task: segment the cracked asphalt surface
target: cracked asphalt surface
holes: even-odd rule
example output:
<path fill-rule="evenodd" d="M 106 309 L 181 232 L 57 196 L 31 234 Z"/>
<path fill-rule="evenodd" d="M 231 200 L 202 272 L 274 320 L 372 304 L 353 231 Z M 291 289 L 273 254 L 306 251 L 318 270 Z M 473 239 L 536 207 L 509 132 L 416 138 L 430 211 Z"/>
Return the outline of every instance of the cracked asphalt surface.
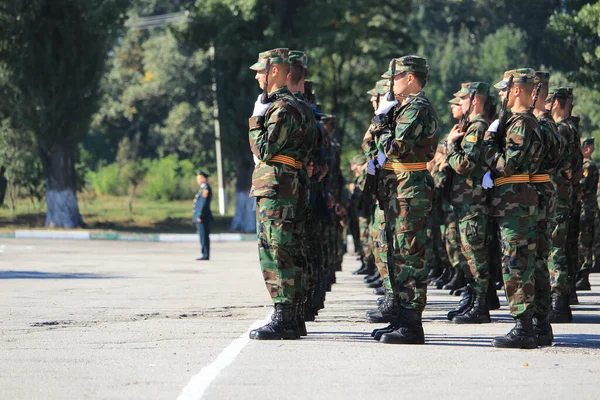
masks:
<path fill-rule="evenodd" d="M 253 242 L 213 243 L 211 262 L 198 262 L 199 246 L 192 243 L 162 243 L 91 241 L 21 240 L 0 239 L 0 399 L 175 399 L 193 376 L 216 359 L 222 350 L 270 311 L 270 303 L 260 275 L 256 246 Z M 533 350 L 504 350 L 491 347 L 490 338 L 504 334 L 512 327 L 503 295 L 501 309 L 492 312 L 493 323 L 475 326 L 453 325 L 444 317 L 459 299 L 444 291 L 430 290 L 424 323 L 427 344 L 423 346 L 396 346 L 377 343 L 368 335 L 377 325 L 365 323 L 364 312 L 374 306 L 376 297 L 362 283 L 362 277 L 350 275 L 359 263 L 347 254 L 343 269 L 316 322 L 308 323 L 309 336 L 297 341 L 249 341 L 229 366 L 220 372 L 204 394 L 205 399 L 297 399 L 316 398 L 339 399 L 385 398 L 504 399 L 512 397 L 523 399 L 600 398 L 600 274 L 592 274 L 592 292 L 579 292 L 580 306 L 574 306 L 575 323 L 554 325 L 555 346 Z"/>

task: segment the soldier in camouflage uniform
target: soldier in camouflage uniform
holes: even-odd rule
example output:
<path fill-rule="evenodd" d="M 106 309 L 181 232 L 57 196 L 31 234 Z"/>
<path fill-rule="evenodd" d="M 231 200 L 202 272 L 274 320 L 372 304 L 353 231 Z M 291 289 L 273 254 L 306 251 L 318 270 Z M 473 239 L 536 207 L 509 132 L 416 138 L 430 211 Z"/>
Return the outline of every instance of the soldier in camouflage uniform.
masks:
<path fill-rule="evenodd" d="M 506 97 L 509 77 L 514 76 L 514 86 L 510 92 L 507 105 L 513 113 L 506 123 L 506 129 L 504 134 L 491 126 L 486 135 L 486 143 L 496 143 L 495 151 L 491 151 L 486 161 L 493 169 L 497 178 L 491 183 L 490 172 L 486 173 L 482 185 L 486 188 L 493 187 L 491 216 L 496 219 L 500 228 L 503 252 L 503 279 L 511 316 L 516 319 L 515 327 L 505 336 L 496 337 L 492 343 L 495 347 L 512 348 L 537 348 L 537 343 L 532 323 L 535 295 L 535 268 L 536 240 L 535 236 L 538 201 L 538 194 L 530 183 L 530 176 L 538 171 L 541 146 L 541 134 L 538 121 L 530 111 L 535 71 L 529 68 L 523 68 L 515 70 L 506 71 L 502 80 L 494 86 L 499 89 L 501 97 Z M 487 136 L 494 133 L 499 135 L 491 141 Z"/>
<path fill-rule="evenodd" d="M 462 99 L 460 103 L 464 114 L 470 110 L 465 127 L 455 126 L 447 138 L 448 145 L 447 164 L 452 169 L 450 199 L 458 220 L 463 253 L 468 261 L 471 278 L 468 290 L 473 292 L 473 298 L 468 307 L 461 310 L 455 310 L 456 314 L 450 319 L 459 324 L 480 323 L 491 323 L 487 298 L 489 275 L 485 242 L 489 211 L 485 192 L 480 184 L 487 169 L 485 162 L 485 153 L 483 147 L 483 139 L 489 125 L 484 115 L 484 107 L 489 95 L 489 84 L 482 82 L 463 83 L 460 91 L 453 95 Z M 469 104 L 472 92 L 474 93 L 473 104 Z"/>
<path fill-rule="evenodd" d="M 308 194 L 309 178 L 305 168 L 312 159 L 314 140 L 316 133 L 316 122 L 314 114 L 304 94 L 304 83 L 308 70 L 308 60 L 306 55 L 303 51 L 291 50 L 289 54 L 289 71 L 286 82 L 289 90 L 298 101 L 303 118 L 306 124 L 303 128 L 304 135 L 300 138 L 302 143 L 296 162 L 299 177 L 297 210 L 292 239 L 294 251 L 295 284 L 296 292 L 294 300 L 297 312 L 296 316 L 301 335 L 306 335 L 305 320 L 311 321 L 315 319 L 313 308 L 309 306 L 308 298 L 312 298 L 314 290 L 314 284 L 308 285 L 314 281 L 314 274 L 307 260 L 307 248 L 308 244 L 306 226 L 308 214 Z"/>
<path fill-rule="evenodd" d="M 439 137 L 437 131 L 439 123 L 433 107 L 423 92 L 429 68 L 424 58 L 416 56 L 406 56 L 391 61 L 390 68 L 382 77 L 393 78 L 395 100 L 383 100 L 375 114 L 375 138 L 371 146 L 376 146 L 378 162 L 382 167 L 378 173 L 378 196 L 385 213 L 385 228 L 381 234 L 387 240 L 393 255 L 388 267 L 391 275 L 394 298 L 397 304 L 396 315 L 388 332 L 383 333 L 379 339 L 382 343 L 405 344 L 424 344 L 424 336 L 421 319 L 423 310 L 426 304 L 427 274 L 425 263 L 426 227 L 432 205 L 434 184 L 426 165 L 434 157 Z M 373 159 L 367 173 L 375 173 Z M 388 118 L 388 113 L 393 109 L 393 118 Z"/>
<path fill-rule="evenodd" d="M 355 251 L 361 262 L 361 267 L 357 270 L 352 273 L 354 274 L 364 274 L 367 269 L 365 259 L 366 258 L 365 251 L 366 243 L 362 243 L 362 239 L 360 221 L 360 208 L 363 190 L 366 177 L 366 171 L 363 169 L 366 163 L 364 155 L 359 154 L 353 157 L 350 164 L 351 168 L 355 175 L 352 191 L 349 201 L 349 210 L 348 215 L 350 231 L 352 235 L 354 244 Z"/>
<path fill-rule="evenodd" d="M 598 168 L 591 157 L 594 150 L 594 137 L 586 137 L 581 140 L 581 149 L 584 158 L 583 165 L 583 176 L 581 180 L 581 185 L 583 193 L 580 222 L 580 231 L 579 244 L 581 267 L 576 285 L 576 290 L 591 290 L 591 286 L 589 280 L 589 275 L 593 265 L 594 224 L 598 214 L 597 191 L 599 177 Z"/>
<path fill-rule="evenodd" d="M 569 227 L 569 216 L 572 207 L 573 191 L 572 181 L 573 177 L 573 170 L 577 164 L 577 152 L 579 152 L 579 145 L 576 150 L 571 144 L 575 139 L 574 134 L 566 120 L 568 116 L 567 103 L 568 91 L 564 88 L 550 88 L 546 101 L 546 106 L 557 126 L 559 137 L 564 148 L 561 152 L 563 164 L 551 178 L 557 190 L 557 209 L 555 219 L 553 223 L 552 240 L 549 263 L 551 290 L 551 311 L 548 318 L 551 323 L 567 323 L 572 321 L 572 314 L 568 300 L 569 293 L 568 266 L 566 250 Z"/>
<path fill-rule="evenodd" d="M 379 323 L 390 322 L 394 315 L 395 310 L 394 307 L 395 303 L 392 287 L 390 272 L 388 268 L 388 242 L 382 232 L 385 232 L 385 214 L 380 204 L 379 200 L 376 195 L 373 202 L 369 225 L 370 229 L 370 235 L 373 246 L 373 250 L 374 260 L 381 280 L 385 295 L 378 307 L 367 311 L 366 314 L 366 321 L 373 323 Z M 370 164 L 377 156 L 377 148 L 373 145 L 376 132 L 376 125 L 372 122 L 363 138 L 362 144 L 362 148 Z M 377 97 L 376 101 L 371 103 L 376 111 L 382 98 L 387 92 L 389 88 L 388 79 L 378 81 L 375 90 Z M 374 330 L 371 335 L 375 337 L 380 337 L 382 333 L 377 336 L 378 330 Z M 390 116 L 392 112 L 390 109 Z"/>
<path fill-rule="evenodd" d="M 552 182 L 552 177 L 558 176 L 566 166 L 563 157 L 566 142 L 559 136 L 557 127 L 548 111 L 546 110 L 544 100 L 548 96 L 550 73 L 537 70 L 535 84 L 541 85 L 533 112 L 540 125 L 543 144 L 543 156 L 540 167 L 536 175 L 532 175 L 530 179 L 538 194 L 539 201 L 537 223 L 537 245 L 535 265 L 535 295 L 533 324 L 538 345 L 543 346 L 551 345 L 553 338 L 552 328 L 549 322 L 548 317 L 551 307 L 549 267 L 548 263 L 552 241 L 551 237 L 554 227 L 557 209 L 557 194 L 555 186 Z"/>
<path fill-rule="evenodd" d="M 299 171 L 295 161 L 303 156 L 303 142 L 304 130 L 307 124 L 299 102 L 286 87 L 286 80 L 289 70 L 288 49 L 280 48 L 260 53 L 257 61 L 251 68 L 256 71 L 256 78 L 260 86 L 268 92 L 268 98 L 264 104 L 258 96 L 252 116 L 249 121 L 249 139 L 252 152 L 258 161 L 253 172 L 251 196 L 256 197 L 257 205 L 257 225 L 259 257 L 265 283 L 274 304 L 274 311 L 271 323 L 250 332 L 250 339 L 297 339 L 300 335 L 294 304 L 296 296 L 293 237 L 299 198 Z M 266 68 L 267 60 L 270 60 L 270 69 Z"/>
<path fill-rule="evenodd" d="M 575 305 L 579 304 L 576 291 L 576 287 L 577 274 L 580 268 L 578 243 L 579 239 L 581 207 L 582 205 L 581 200 L 583 195 L 581 183 L 580 183 L 583 176 L 583 156 L 581 152 L 580 145 L 581 136 L 575 119 L 572 115 L 572 111 L 574 104 L 574 99 L 573 88 L 567 87 L 567 96 L 566 107 L 568 111 L 568 115 L 565 122 L 573 133 L 574 138 L 574 142 L 569 144 L 572 148 L 574 156 L 574 163 L 572 171 L 573 176 L 572 179 L 573 189 L 571 213 L 570 212 L 566 248 L 566 252 L 568 269 L 569 291 L 569 305 Z"/>

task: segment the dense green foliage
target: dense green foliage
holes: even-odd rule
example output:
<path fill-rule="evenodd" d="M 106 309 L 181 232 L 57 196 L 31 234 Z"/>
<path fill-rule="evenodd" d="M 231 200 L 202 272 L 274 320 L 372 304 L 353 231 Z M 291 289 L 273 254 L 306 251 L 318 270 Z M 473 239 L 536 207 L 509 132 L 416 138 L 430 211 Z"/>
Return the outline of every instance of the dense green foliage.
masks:
<path fill-rule="evenodd" d="M 0 119 L 14 132 L 34 132 L 42 154 L 57 134 L 70 143 L 79 143 L 79 165 L 86 170 L 87 182 L 97 193 L 127 195 L 133 200 L 137 194 L 147 198 L 169 200 L 194 195 L 194 169 L 201 168 L 212 173 L 216 171 L 213 107 L 216 99 L 219 109 L 226 185 L 248 190 L 252 165 L 247 136 L 247 121 L 259 89 L 249 68 L 260 51 L 281 46 L 305 50 L 309 57 L 309 69 L 322 110 L 339 116 L 336 137 L 344 146 L 344 160 L 359 151 L 360 141 L 373 113 L 366 92 L 385 70 L 391 57 L 415 53 L 427 57 L 431 70 L 425 90 L 441 117 L 443 134 L 453 126 L 447 102 L 463 81 L 482 80 L 494 84 L 506 69 L 528 66 L 553 72 L 553 84 L 570 84 L 576 88 L 576 113 L 582 117 L 582 134 L 600 136 L 600 55 L 600 3 L 577 0 L 520 1 L 450 0 L 393 0 L 377 4 L 364 0 L 278 0 L 135 0 L 129 7 L 130 22 L 144 17 L 188 10 L 188 20 L 147 29 L 130 27 L 120 35 L 115 47 L 89 62 L 108 65 L 101 77 L 84 67 L 69 80 L 24 82 L 15 78 L 13 67 L 10 78 L 0 62 L 0 85 L 3 95 L 0 104 Z M 15 42 L 4 40 L 0 49 L 3 54 L 12 46 L 26 46 L 27 38 L 18 30 Z M 67 87 L 50 102 L 48 88 L 62 83 Z M 48 118 L 47 135 L 40 135 L 39 116 Z M 98 40 L 93 36 L 84 36 L 89 48 Z M 36 66 L 22 63 L 29 73 L 36 74 Z M 96 33 L 106 32 L 108 25 L 96 25 Z M 119 0 L 96 2 L 121 6 Z M 97 23 L 91 10 L 87 24 Z M 81 85 L 81 77 L 88 76 L 89 83 Z M 214 60 L 210 54 L 211 46 L 216 50 Z M 111 20 L 121 21 L 116 13 Z M 9 146 L 5 139 L 0 146 Z"/>

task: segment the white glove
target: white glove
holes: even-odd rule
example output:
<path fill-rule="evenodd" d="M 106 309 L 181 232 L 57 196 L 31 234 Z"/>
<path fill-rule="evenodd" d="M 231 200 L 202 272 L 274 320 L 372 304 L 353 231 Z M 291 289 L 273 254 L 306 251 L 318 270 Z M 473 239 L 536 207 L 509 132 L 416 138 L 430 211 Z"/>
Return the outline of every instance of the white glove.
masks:
<path fill-rule="evenodd" d="M 492 122 L 488 128 L 487 132 L 497 132 L 497 131 L 499 124 L 499 119 L 496 119 L 496 120 Z"/>
<path fill-rule="evenodd" d="M 368 162 L 367 167 L 367 174 L 370 175 L 375 175 L 376 173 L 376 169 L 374 159 L 372 159 Z"/>
<path fill-rule="evenodd" d="M 382 152 L 378 152 L 377 156 L 378 164 L 378 165 L 383 166 L 384 166 L 385 162 L 387 158 L 385 154 Z"/>
<path fill-rule="evenodd" d="M 263 104 L 261 100 L 262 96 L 262 95 L 263 94 L 259 95 L 256 102 L 255 101 L 254 109 L 252 115 L 254 117 L 260 116 L 264 116 L 266 112 L 272 103 L 270 102 L 266 104 Z"/>
<path fill-rule="evenodd" d="M 380 101 L 378 109 L 375 111 L 375 115 L 387 114 L 394 106 L 398 104 L 398 101 L 394 99 L 393 101 L 389 101 L 387 100 L 387 96 L 384 96 Z"/>
<path fill-rule="evenodd" d="M 253 153 L 253 158 L 255 165 L 255 166 L 259 164 L 260 163 L 260 159 L 255 155 Z"/>
<path fill-rule="evenodd" d="M 494 182 L 492 178 L 491 177 L 491 172 L 488 171 L 483 177 L 482 186 L 485 189 L 490 189 L 494 186 Z"/>

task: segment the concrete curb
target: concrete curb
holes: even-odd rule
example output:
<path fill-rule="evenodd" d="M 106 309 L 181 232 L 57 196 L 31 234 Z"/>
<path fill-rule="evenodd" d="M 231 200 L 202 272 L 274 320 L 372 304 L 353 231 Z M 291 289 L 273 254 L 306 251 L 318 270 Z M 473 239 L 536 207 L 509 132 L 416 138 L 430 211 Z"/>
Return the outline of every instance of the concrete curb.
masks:
<path fill-rule="evenodd" d="M 14 232 L 0 232 L 0 239 L 39 239 L 62 240 L 98 240 L 152 242 L 192 242 L 196 243 L 200 240 L 197 234 L 145 234 L 126 232 L 73 231 L 62 231 L 58 230 L 54 231 L 38 230 L 18 230 Z M 252 241 L 256 240 L 256 234 L 225 233 L 210 234 L 211 241 L 216 242 L 229 242 Z"/>

